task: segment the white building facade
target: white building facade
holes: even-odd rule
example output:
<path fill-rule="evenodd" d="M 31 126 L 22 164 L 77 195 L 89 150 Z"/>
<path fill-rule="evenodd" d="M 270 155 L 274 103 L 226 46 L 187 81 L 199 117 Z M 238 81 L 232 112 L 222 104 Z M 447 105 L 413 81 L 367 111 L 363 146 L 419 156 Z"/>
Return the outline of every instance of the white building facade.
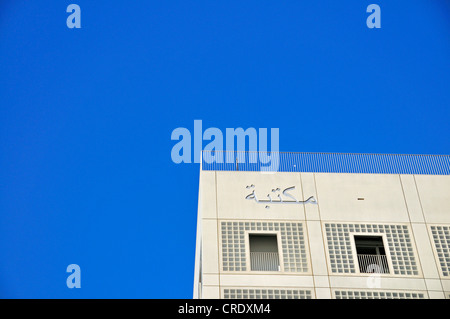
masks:
<path fill-rule="evenodd" d="M 450 299 L 450 160 L 448 156 L 402 155 L 284 153 L 275 172 L 261 171 L 260 166 L 246 164 L 237 160 L 229 165 L 210 164 L 203 157 L 200 173 L 196 254 L 194 285 L 194 298 L 264 298 L 334 299 L 385 298 Z"/>

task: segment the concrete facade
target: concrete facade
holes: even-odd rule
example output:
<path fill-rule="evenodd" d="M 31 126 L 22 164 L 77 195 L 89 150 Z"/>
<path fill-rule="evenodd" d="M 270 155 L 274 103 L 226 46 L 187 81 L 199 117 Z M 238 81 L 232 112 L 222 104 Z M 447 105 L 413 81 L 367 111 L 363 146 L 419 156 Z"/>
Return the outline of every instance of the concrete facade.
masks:
<path fill-rule="evenodd" d="M 200 171 L 194 298 L 436 298 L 450 298 L 450 176 L 442 175 L 362 174 L 350 173 L 313 173 L 281 172 L 271 173 L 236 171 Z M 277 236 L 280 270 L 276 271 L 251 270 L 249 234 L 265 234 Z M 355 236 L 375 236 L 383 242 L 389 273 L 367 273 L 361 270 L 355 245 Z M 312 195 L 316 202 L 306 202 Z"/>

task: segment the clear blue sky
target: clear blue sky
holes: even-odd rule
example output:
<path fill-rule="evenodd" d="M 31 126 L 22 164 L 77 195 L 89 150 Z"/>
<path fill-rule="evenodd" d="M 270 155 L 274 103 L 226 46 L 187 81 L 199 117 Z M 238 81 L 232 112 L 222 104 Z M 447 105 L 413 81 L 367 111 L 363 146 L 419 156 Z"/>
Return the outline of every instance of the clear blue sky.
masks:
<path fill-rule="evenodd" d="M 280 151 L 298 151 L 448 154 L 450 147 L 450 3 L 444 0 L 374 1 L 174 1 L 0 0 L 0 297 L 27 298 L 192 298 L 199 164 L 173 164 L 170 153 L 175 142 L 170 139 L 173 128 L 184 127 L 193 130 L 193 119 L 202 119 L 204 128 L 280 128 Z M 381 29 L 367 29 L 366 8 L 372 2 L 381 6 Z M 68 29 L 66 8 L 71 2 L 81 6 L 81 29 Z M 73 262 L 81 267 L 81 289 L 68 289 L 66 267 Z"/>

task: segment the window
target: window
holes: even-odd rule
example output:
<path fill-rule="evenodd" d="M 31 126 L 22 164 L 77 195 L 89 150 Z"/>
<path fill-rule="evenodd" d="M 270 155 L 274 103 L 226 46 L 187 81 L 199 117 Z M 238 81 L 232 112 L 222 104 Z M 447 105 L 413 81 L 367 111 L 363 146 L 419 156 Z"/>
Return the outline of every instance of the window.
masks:
<path fill-rule="evenodd" d="M 280 271 L 280 267 L 278 250 L 277 237 L 276 235 L 258 234 L 249 234 L 250 254 L 251 270 L 256 271 Z"/>
<path fill-rule="evenodd" d="M 389 269 L 386 255 L 383 243 L 382 236 L 354 236 L 357 254 L 360 271 L 362 273 L 389 273 Z"/>

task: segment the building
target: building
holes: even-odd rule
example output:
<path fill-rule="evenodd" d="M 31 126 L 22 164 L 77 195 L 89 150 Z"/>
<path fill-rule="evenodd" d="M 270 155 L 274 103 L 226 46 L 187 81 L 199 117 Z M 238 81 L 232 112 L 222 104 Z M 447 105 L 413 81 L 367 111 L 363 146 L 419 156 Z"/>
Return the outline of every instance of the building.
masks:
<path fill-rule="evenodd" d="M 232 163 L 220 163 L 209 160 L 204 152 L 200 171 L 197 238 L 194 284 L 194 298 L 317 298 L 321 299 L 368 298 L 450 298 L 450 156 L 438 155 L 321 154 L 311 153 L 279 153 L 277 170 L 273 172 L 261 170 L 261 163 L 249 160 L 251 153 L 234 154 Z"/>

